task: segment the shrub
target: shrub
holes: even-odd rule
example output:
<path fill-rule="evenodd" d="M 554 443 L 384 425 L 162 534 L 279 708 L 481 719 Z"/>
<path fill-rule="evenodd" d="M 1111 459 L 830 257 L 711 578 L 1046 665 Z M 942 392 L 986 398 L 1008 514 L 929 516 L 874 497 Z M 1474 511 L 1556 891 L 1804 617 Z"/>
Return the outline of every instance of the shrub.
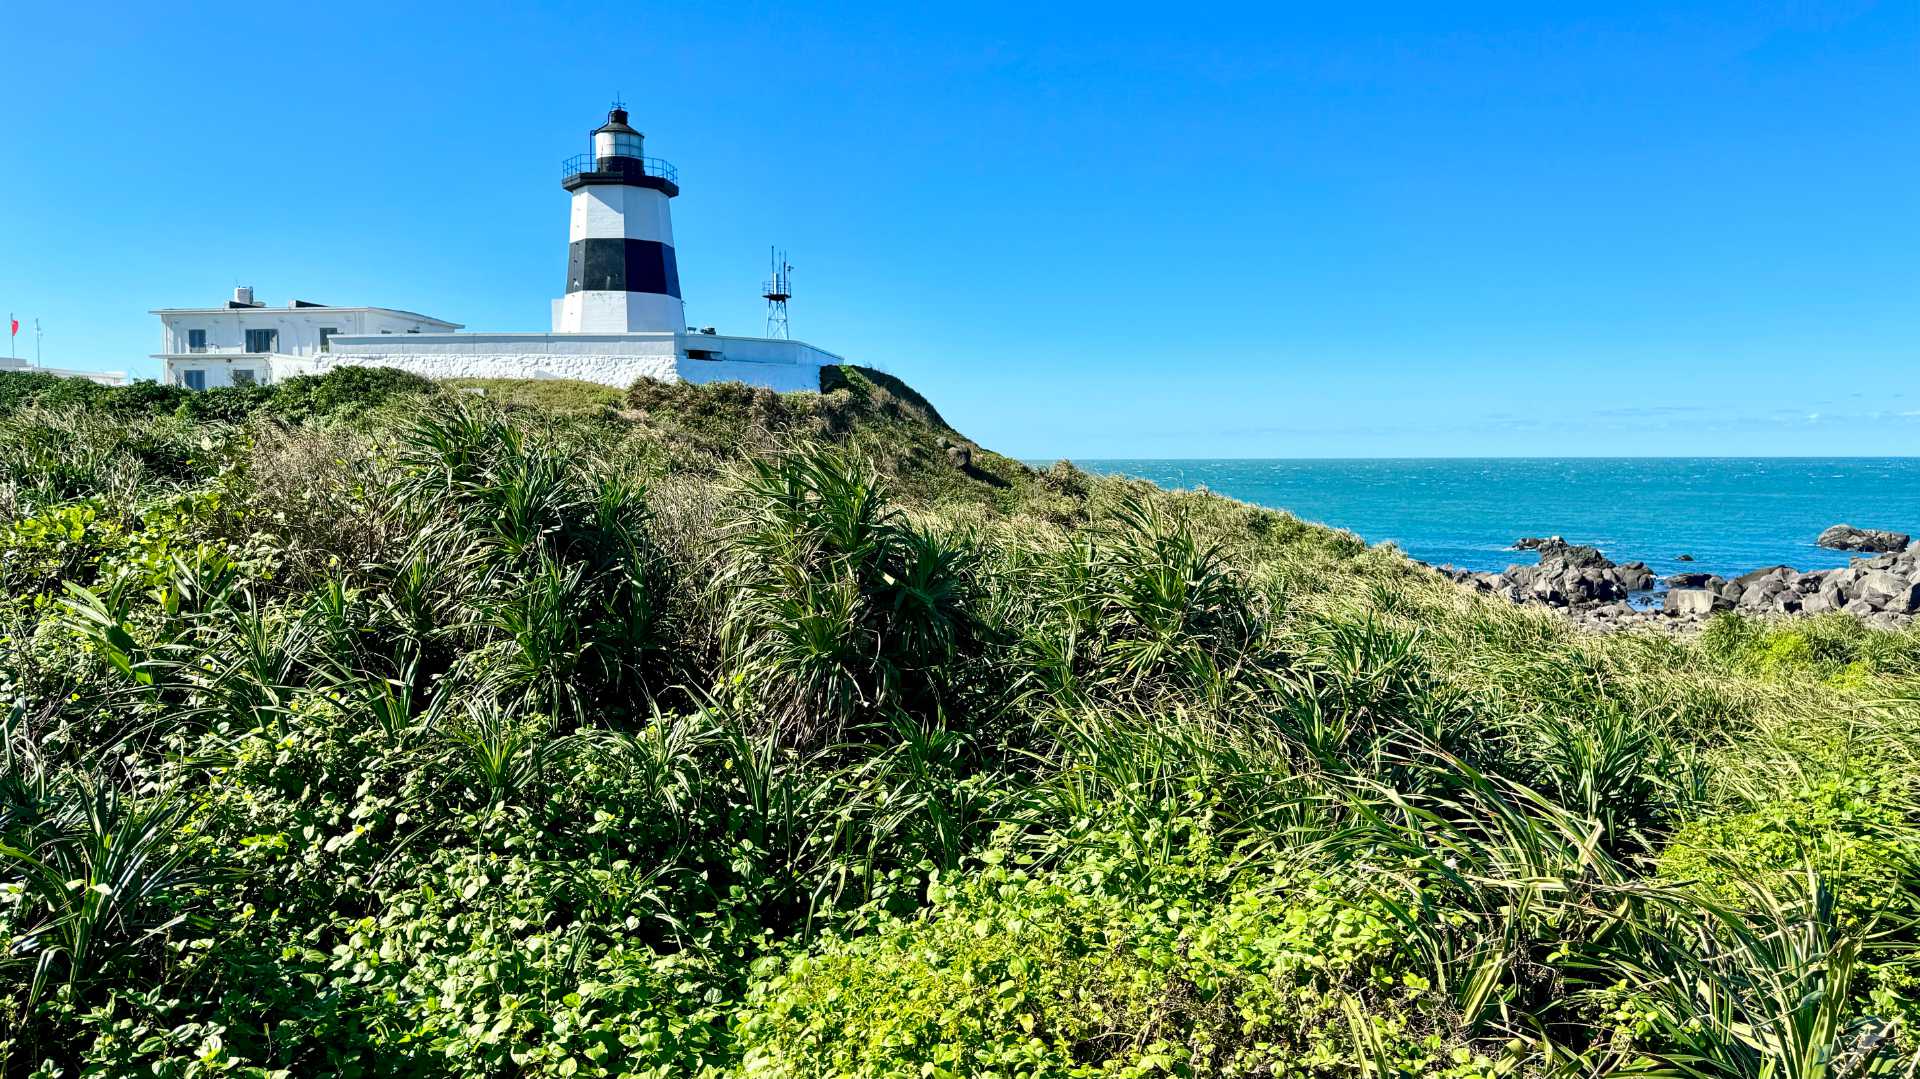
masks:
<path fill-rule="evenodd" d="M 829 453 L 816 451 L 751 463 L 740 478 L 738 499 L 721 552 L 725 568 L 714 583 L 724 660 L 748 698 L 745 707 L 776 725 L 789 744 L 810 745 L 835 736 L 853 719 L 908 709 L 934 711 L 950 696 L 941 672 L 952 669 L 980 636 L 970 604 L 969 552 L 965 547 L 913 528 L 890 505 L 872 472 Z"/>
<path fill-rule="evenodd" d="M 1185 853 L 1135 876 L 1127 853 L 1077 858 L 1049 872 L 1026 869 L 1003 848 L 988 849 L 984 866 L 957 883 L 935 885 L 929 907 L 913 919 L 890 919 L 859 939 L 829 938 L 787 963 L 767 962 L 739 1024 L 746 1076 L 913 1076 L 998 1074 L 1035 1076 L 1256 1075 L 1337 1076 L 1368 1073 L 1492 1077 L 1494 1064 L 1452 1041 L 1443 1011 L 1423 980 L 1399 964 L 1394 926 L 1386 910 L 1347 898 L 1336 884 L 1314 877 L 1220 878 L 1203 833 L 1177 821 Z"/>
<path fill-rule="evenodd" d="M 358 416 L 396 397 L 430 395 L 442 392 L 436 382 L 423 376 L 393 368 L 341 366 L 320 375 L 302 375 L 287 379 L 275 386 L 268 412 L 290 419 L 350 417 Z"/>

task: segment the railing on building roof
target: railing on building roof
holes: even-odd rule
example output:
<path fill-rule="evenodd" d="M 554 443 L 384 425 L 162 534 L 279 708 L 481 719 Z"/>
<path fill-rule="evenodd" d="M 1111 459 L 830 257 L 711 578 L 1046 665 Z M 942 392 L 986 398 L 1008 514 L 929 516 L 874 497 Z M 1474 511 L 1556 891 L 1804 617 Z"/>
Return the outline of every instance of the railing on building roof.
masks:
<path fill-rule="evenodd" d="M 629 173 L 638 172 L 643 175 L 660 178 L 677 186 L 677 169 L 670 163 L 662 159 L 651 157 L 638 158 L 626 157 L 600 157 L 592 153 L 584 153 L 566 159 L 563 163 L 562 181 L 584 173 Z"/>

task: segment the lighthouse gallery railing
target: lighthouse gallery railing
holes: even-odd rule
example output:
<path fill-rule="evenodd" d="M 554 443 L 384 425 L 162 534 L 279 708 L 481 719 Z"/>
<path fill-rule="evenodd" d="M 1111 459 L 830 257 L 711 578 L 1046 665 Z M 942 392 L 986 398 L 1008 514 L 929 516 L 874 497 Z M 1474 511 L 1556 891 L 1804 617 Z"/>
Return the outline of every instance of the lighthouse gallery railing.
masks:
<path fill-rule="evenodd" d="M 632 171 L 634 162 L 639 161 L 643 175 L 658 177 L 676 185 L 678 181 L 676 168 L 665 160 L 653 157 L 635 158 L 628 157 L 602 158 L 592 153 L 585 153 L 568 158 L 563 162 L 562 180 L 584 173 Z"/>

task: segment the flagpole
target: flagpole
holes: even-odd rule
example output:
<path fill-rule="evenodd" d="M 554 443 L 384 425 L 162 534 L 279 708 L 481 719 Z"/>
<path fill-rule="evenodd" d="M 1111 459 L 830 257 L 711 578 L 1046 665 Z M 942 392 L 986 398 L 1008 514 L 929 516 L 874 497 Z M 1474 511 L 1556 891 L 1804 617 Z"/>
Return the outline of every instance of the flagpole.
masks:
<path fill-rule="evenodd" d="M 43 332 L 40 325 L 40 321 L 36 316 L 34 323 L 36 351 L 35 364 L 36 368 L 43 366 L 41 352 L 41 344 Z"/>
<path fill-rule="evenodd" d="M 15 350 L 15 343 L 17 336 L 17 321 L 11 311 L 8 318 L 10 331 L 9 338 L 9 359 L 17 358 Z"/>

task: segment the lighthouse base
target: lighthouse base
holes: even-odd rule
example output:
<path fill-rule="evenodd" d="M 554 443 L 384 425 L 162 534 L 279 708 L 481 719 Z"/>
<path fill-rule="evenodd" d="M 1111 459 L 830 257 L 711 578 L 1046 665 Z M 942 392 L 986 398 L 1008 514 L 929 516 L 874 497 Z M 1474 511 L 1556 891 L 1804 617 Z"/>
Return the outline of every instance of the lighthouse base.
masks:
<path fill-rule="evenodd" d="M 553 300 L 551 304 L 551 324 L 555 334 L 659 333 L 676 331 L 685 324 L 684 307 L 679 297 L 665 294 L 613 291 L 581 291 Z"/>

